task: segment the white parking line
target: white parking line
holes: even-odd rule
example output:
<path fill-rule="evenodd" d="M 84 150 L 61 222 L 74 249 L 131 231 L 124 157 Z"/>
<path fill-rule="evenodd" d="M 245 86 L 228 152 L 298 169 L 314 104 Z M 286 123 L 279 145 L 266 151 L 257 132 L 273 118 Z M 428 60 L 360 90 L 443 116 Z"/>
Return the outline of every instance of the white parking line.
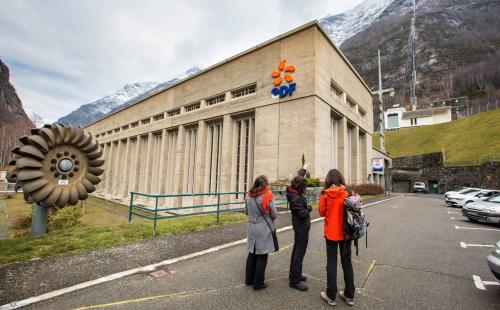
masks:
<path fill-rule="evenodd" d="M 462 213 L 456 212 L 448 211 L 448 214 L 460 214 Z"/>
<path fill-rule="evenodd" d="M 463 218 L 460 218 L 450 217 L 451 220 L 463 220 Z"/>
<path fill-rule="evenodd" d="M 460 242 L 460 246 L 463 248 L 472 247 L 482 247 L 491 248 L 494 246 L 492 245 L 475 244 L 467 244 L 464 242 Z"/>
<path fill-rule="evenodd" d="M 477 288 L 482 290 L 486 290 L 485 285 L 489 285 L 498 286 L 500 285 L 500 283 L 496 281 L 482 281 L 480 277 L 476 275 L 471 276 L 473 277 L 474 283 Z"/>
<path fill-rule="evenodd" d="M 455 224 L 455 229 L 459 230 L 460 229 L 477 230 L 494 231 L 500 231 L 500 229 L 484 228 L 467 227 L 463 227 L 457 226 Z"/>

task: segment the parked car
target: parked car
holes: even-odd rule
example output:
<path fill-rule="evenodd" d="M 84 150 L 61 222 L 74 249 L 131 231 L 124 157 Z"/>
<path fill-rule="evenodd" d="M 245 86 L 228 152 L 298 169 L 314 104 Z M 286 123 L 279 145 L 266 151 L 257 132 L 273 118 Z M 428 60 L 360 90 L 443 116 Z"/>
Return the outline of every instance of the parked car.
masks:
<path fill-rule="evenodd" d="M 490 255 L 487 256 L 487 262 L 490 269 L 493 274 L 498 282 L 500 282 L 500 241 L 498 242 L 497 242 Z"/>
<path fill-rule="evenodd" d="M 419 192 L 427 193 L 428 191 L 426 184 L 423 182 L 414 182 L 413 185 L 413 191 L 414 193 Z"/>
<path fill-rule="evenodd" d="M 493 223 L 500 224 L 500 194 L 498 193 L 484 200 L 481 200 L 466 204 L 462 210 L 462 215 L 469 219 L 470 221 L 475 222 L 479 221 L 480 222 Z"/>
<path fill-rule="evenodd" d="M 476 189 L 480 190 L 479 188 L 464 187 L 451 191 L 445 192 L 444 194 L 445 198 L 451 195 L 463 193 L 464 192 L 471 189 Z"/>
<path fill-rule="evenodd" d="M 496 190 L 478 189 L 470 189 L 470 190 L 460 193 L 449 196 L 445 198 L 446 204 L 451 206 L 462 207 L 466 204 L 479 200 L 484 200 L 500 192 Z"/>

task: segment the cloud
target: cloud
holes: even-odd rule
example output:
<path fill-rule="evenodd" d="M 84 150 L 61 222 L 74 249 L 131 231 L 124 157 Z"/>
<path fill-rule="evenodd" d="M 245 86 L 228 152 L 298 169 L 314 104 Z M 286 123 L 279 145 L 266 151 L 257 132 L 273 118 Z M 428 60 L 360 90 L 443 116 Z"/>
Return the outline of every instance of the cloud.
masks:
<path fill-rule="evenodd" d="M 325 15 L 339 13 L 358 4 L 361 0 L 347 2 L 321 0 L 304 2 L 296 0 L 212 1 L 193 0 L 179 1 L 124 0 L 106 1 L 30 1 L 0 1 L 0 56 L 10 68 L 12 81 L 28 113 L 37 112 L 51 122 L 84 104 L 91 102 L 110 94 L 128 83 L 148 81 L 165 81 L 182 74 L 192 66 L 206 67 L 307 22 Z"/>

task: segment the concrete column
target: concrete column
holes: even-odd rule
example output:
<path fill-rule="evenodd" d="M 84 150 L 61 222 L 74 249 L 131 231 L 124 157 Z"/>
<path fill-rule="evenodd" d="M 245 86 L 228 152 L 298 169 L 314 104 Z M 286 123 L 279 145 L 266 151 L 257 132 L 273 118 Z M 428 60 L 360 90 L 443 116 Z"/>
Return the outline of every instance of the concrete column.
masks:
<path fill-rule="evenodd" d="M 359 136 L 360 138 L 360 182 L 358 183 L 368 183 L 368 174 L 371 173 L 368 169 L 368 151 L 367 138 L 368 134 L 363 132 L 361 134 L 361 131 Z"/>
<path fill-rule="evenodd" d="M 224 115 L 222 127 L 222 137 L 223 135 L 220 162 L 221 160 L 220 181 L 220 191 L 225 192 L 234 191 L 230 188 L 232 180 L 232 174 L 231 174 L 233 163 L 232 159 L 233 155 L 233 118 L 229 115 Z"/>
<path fill-rule="evenodd" d="M 122 168 L 122 172 L 121 177 L 122 181 L 122 185 L 120 188 L 121 195 L 126 199 L 127 199 L 129 195 L 128 188 L 130 180 L 129 175 L 130 175 L 131 167 L 131 157 L 130 159 L 131 153 L 131 141 L 130 136 L 128 139 L 127 137 L 125 144 L 124 165 Z"/>
<path fill-rule="evenodd" d="M 348 156 L 351 154 L 347 154 L 348 150 L 349 150 L 347 133 L 348 133 L 347 123 L 347 119 L 343 116 L 337 120 L 337 132 L 338 136 L 337 139 L 338 151 L 338 155 L 337 159 L 338 161 L 338 165 L 337 169 L 347 178 L 350 169 Z M 346 178 L 346 182 L 348 181 Z"/>
<path fill-rule="evenodd" d="M 136 136 L 133 153 L 131 159 L 131 168 L 130 179 L 129 192 L 136 191 L 137 191 L 140 174 L 140 170 L 139 172 L 140 166 L 140 136 Z"/>
<path fill-rule="evenodd" d="M 101 183 L 98 184 L 98 193 L 103 194 L 105 190 L 106 174 L 107 164 L 108 166 L 107 154 L 108 150 L 105 143 L 102 146 L 103 153 L 102 157 L 105 161 L 104 166 L 103 164 L 103 169 L 105 169 L 105 170 L 101 177 Z"/>
<path fill-rule="evenodd" d="M 149 131 L 148 135 L 147 146 L 146 152 L 142 154 L 142 156 L 146 156 L 145 167 L 143 168 L 144 170 L 144 175 L 145 177 L 143 181 L 145 185 L 144 188 L 144 192 L 147 193 L 151 193 L 152 173 L 152 161 L 154 160 L 152 152 L 153 140 L 153 133 Z"/>
<path fill-rule="evenodd" d="M 168 138 L 166 129 L 163 129 L 162 132 L 161 144 L 159 154 L 159 170 L 158 189 L 157 187 L 158 193 L 164 194 L 165 192 L 166 171 L 167 163 L 167 144 Z"/>
<path fill-rule="evenodd" d="M 359 174 L 360 170 L 360 157 L 359 134 L 359 128 L 360 127 L 356 126 L 352 128 L 351 133 L 351 177 L 350 184 L 359 184 L 360 180 Z"/>
<path fill-rule="evenodd" d="M 112 183 L 114 171 L 114 165 L 113 158 L 116 151 L 115 148 L 114 142 L 110 142 L 109 149 L 108 158 L 107 175 L 106 189 L 105 193 L 111 196 L 112 194 Z"/>
<path fill-rule="evenodd" d="M 114 141 L 115 149 L 115 153 L 113 157 L 113 163 L 114 167 L 111 193 L 112 191 L 112 197 L 115 198 L 120 195 L 119 189 L 121 186 L 121 182 L 123 181 L 120 176 L 123 163 L 120 161 L 123 144 L 121 139 L 115 142 Z"/>
<path fill-rule="evenodd" d="M 198 121 L 197 138 L 197 142 L 198 140 L 196 151 L 196 155 L 194 187 L 194 191 L 198 193 L 205 192 L 204 184 L 205 176 L 205 167 L 207 164 L 205 155 L 210 151 L 210 147 L 206 143 L 207 139 L 206 134 L 207 136 L 207 124 L 202 120 Z"/>

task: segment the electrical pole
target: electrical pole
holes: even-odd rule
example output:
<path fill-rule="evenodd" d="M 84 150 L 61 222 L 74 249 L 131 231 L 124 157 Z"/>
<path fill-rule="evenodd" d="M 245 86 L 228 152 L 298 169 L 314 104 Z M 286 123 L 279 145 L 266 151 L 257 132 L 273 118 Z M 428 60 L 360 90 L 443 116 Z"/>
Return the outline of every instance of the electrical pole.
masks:
<path fill-rule="evenodd" d="M 378 63 L 379 85 L 378 91 L 372 92 L 372 95 L 377 95 L 378 99 L 379 122 L 380 144 L 380 149 L 384 152 L 386 152 L 385 147 L 385 119 L 384 114 L 383 101 L 382 97 L 384 93 L 389 93 L 390 97 L 394 96 L 394 88 L 382 89 L 381 65 L 380 49 L 378 49 Z"/>

